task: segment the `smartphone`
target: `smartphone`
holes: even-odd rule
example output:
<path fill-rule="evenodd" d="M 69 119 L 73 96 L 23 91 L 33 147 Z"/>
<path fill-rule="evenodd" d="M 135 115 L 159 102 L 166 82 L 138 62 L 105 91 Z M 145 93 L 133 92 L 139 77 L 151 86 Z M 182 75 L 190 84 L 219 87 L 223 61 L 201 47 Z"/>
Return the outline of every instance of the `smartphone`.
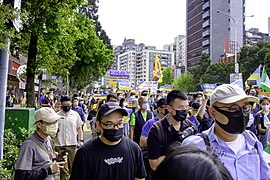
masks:
<path fill-rule="evenodd" d="M 64 160 L 64 156 L 65 156 L 67 151 L 65 150 L 66 149 L 62 150 L 58 152 L 58 156 L 56 157 L 56 161 L 59 162 L 65 161 Z"/>

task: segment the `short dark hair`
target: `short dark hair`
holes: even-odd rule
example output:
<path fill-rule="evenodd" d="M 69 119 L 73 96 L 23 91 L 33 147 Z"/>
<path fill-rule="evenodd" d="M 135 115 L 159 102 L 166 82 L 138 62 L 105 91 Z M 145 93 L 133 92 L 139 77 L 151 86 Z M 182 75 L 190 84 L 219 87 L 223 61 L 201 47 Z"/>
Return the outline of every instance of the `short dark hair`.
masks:
<path fill-rule="evenodd" d="M 231 180 L 233 179 L 229 172 L 223 164 L 214 156 L 208 152 L 204 151 L 192 146 L 178 146 L 166 156 L 165 160 L 158 166 L 156 171 L 154 171 L 152 178 L 154 180 L 162 180 L 164 179 L 177 180 L 181 179 L 182 180 L 198 179 L 203 180 Z M 196 164 L 196 167 L 193 165 Z"/>
<path fill-rule="evenodd" d="M 259 102 L 260 105 L 263 101 L 267 100 L 265 101 L 268 101 L 270 104 L 270 98 L 266 97 L 262 97 Z"/>
<path fill-rule="evenodd" d="M 121 98 L 119 104 L 119 105 L 122 109 L 124 104 L 125 99 L 126 98 Z"/>
<path fill-rule="evenodd" d="M 47 98 L 44 98 L 41 103 L 44 104 L 49 104 L 50 102 L 51 101 Z"/>
<path fill-rule="evenodd" d="M 67 96 L 63 96 L 61 99 L 61 103 L 65 102 L 66 101 L 70 101 L 70 98 Z"/>
<path fill-rule="evenodd" d="M 186 95 L 187 94 L 179 90 L 172 90 L 167 96 L 167 104 L 171 104 L 174 100 L 178 98 L 179 99 L 184 100 L 188 100 L 188 96 Z"/>
<path fill-rule="evenodd" d="M 115 99 L 118 99 L 116 95 L 114 94 L 108 94 L 107 97 L 107 103 L 111 98 Z"/>

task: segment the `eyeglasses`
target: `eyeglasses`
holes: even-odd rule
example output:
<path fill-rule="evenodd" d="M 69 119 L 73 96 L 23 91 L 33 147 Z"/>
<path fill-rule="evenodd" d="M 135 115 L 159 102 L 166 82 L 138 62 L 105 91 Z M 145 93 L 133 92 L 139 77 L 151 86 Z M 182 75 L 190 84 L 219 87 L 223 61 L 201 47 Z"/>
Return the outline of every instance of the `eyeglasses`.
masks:
<path fill-rule="evenodd" d="M 234 104 L 230 106 L 231 107 L 221 106 L 223 107 L 213 106 L 219 108 L 219 109 L 221 108 L 227 110 L 229 112 L 236 112 L 241 110 L 245 113 L 250 113 L 251 111 L 252 106 L 248 104 L 247 104 L 242 107 L 238 106 L 240 105 Z"/>
<path fill-rule="evenodd" d="M 112 129 L 116 127 L 119 128 L 123 128 L 124 126 L 124 122 L 114 123 L 105 123 L 101 122 L 101 124 L 103 124 L 106 128 L 107 129 Z"/>

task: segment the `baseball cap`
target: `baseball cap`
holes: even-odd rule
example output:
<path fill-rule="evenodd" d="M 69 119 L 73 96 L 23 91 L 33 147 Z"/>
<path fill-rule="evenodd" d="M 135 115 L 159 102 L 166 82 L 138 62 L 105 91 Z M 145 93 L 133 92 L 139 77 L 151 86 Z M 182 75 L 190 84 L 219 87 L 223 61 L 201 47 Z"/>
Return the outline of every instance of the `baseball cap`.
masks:
<path fill-rule="evenodd" d="M 39 109 L 35 112 L 35 123 L 42 120 L 42 121 L 50 123 L 54 122 L 60 119 L 64 118 L 64 117 L 57 114 L 52 108 L 47 107 L 43 107 Z"/>
<path fill-rule="evenodd" d="M 241 88 L 235 85 L 229 84 L 223 84 L 219 86 L 212 92 L 212 93 L 210 97 L 210 105 L 212 105 L 216 102 L 218 102 L 226 104 L 230 104 L 238 101 L 243 99 L 247 99 L 250 102 L 257 102 L 258 100 L 256 97 L 248 95 L 246 95 L 245 91 Z"/>
<path fill-rule="evenodd" d="M 103 104 L 100 108 L 97 115 L 97 119 L 98 121 L 103 117 L 107 116 L 116 111 L 120 112 L 123 116 L 128 116 L 128 114 L 126 110 L 122 108 L 116 103 L 112 102 L 108 102 L 108 103 Z"/>
<path fill-rule="evenodd" d="M 157 107 L 161 107 L 162 109 L 162 106 L 167 104 L 167 102 L 165 98 L 159 98 L 161 99 L 157 100 L 156 105 L 157 103 Z"/>

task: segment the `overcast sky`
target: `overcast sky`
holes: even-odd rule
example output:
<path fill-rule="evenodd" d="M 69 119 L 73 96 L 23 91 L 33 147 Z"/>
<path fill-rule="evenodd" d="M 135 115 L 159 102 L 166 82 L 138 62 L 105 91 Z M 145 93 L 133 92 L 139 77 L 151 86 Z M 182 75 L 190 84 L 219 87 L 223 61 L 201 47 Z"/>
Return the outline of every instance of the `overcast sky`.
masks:
<path fill-rule="evenodd" d="M 135 39 L 137 43 L 144 43 L 147 45 L 153 45 L 162 50 L 163 45 L 172 43 L 177 35 L 185 35 L 185 14 L 186 0 L 109 0 L 99 0 L 99 13 L 101 24 L 111 39 L 113 45 L 121 45 L 125 37 L 128 39 Z M 246 19 L 246 28 L 248 29 L 254 27 L 259 28 L 261 32 L 268 33 L 268 17 L 270 17 L 270 0 L 246 0 L 246 15 L 254 15 L 255 17 Z"/>

